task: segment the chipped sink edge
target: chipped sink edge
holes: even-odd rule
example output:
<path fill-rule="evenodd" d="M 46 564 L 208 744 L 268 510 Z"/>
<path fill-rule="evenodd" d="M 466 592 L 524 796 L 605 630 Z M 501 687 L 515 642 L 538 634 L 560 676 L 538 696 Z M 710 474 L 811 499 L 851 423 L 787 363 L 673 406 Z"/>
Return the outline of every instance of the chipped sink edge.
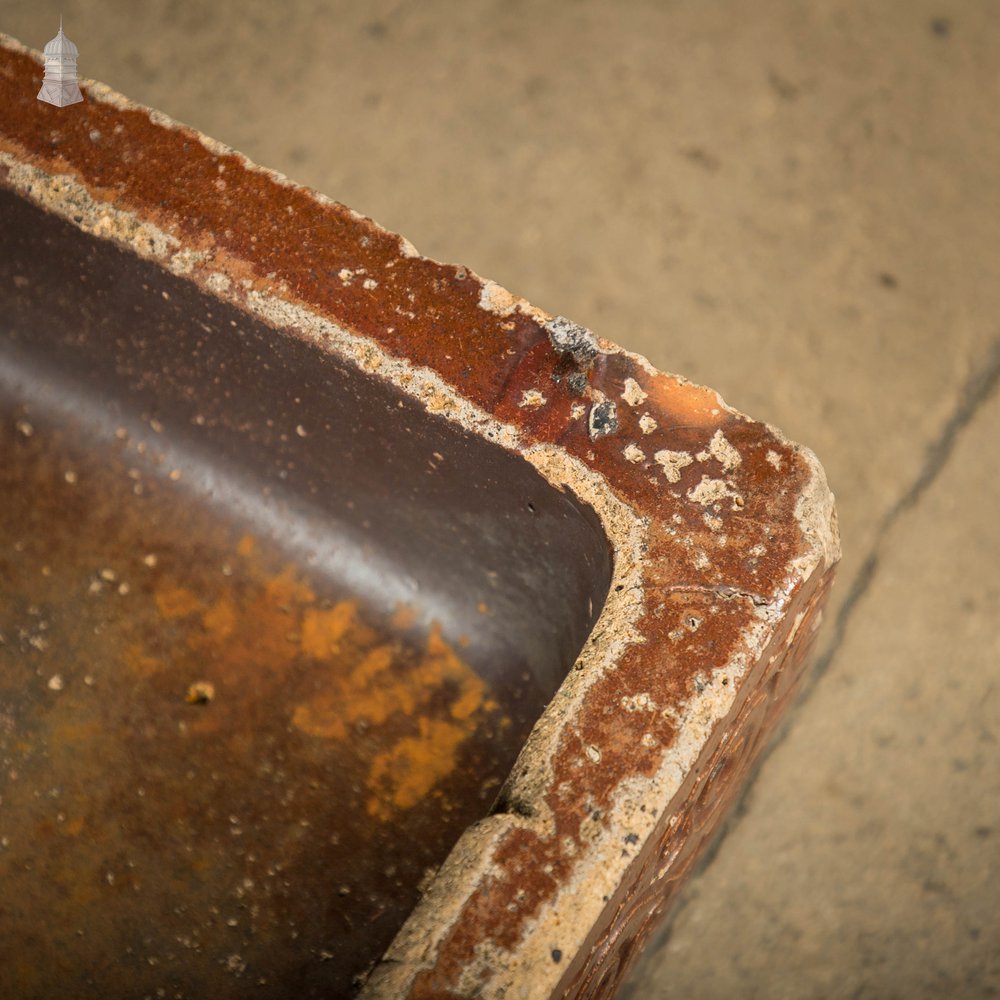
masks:
<path fill-rule="evenodd" d="M 605 898 L 613 899 L 621 885 L 622 869 L 632 865 L 656 830 L 662 816 L 677 800 L 692 769 L 696 766 L 719 723 L 728 717 L 741 698 L 740 681 L 753 669 L 775 635 L 763 608 L 758 618 L 743 645 L 724 665 L 716 669 L 702 692 L 691 697 L 679 713 L 677 739 L 664 751 L 657 771 L 650 777 L 634 776 L 621 781 L 610 816 L 609 828 L 616 836 L 601 836 L 592 842 L 586 866 L 579 866 L 551 899 L 542 904 L 540 913 L 531 921 L 520 942 L 517 966 L 498 966 L 482 996 L 548 1000 L 565 971 L 553 966 L 549 942 L 577 938 L 581 947 L 606 908 Z M 625 849 L 626 837 L 636 837 L 632 847 Z M 647 808 L 654 802 L 662 805 L 660 810 Z M 545 971 L 550 973 L 548 983 L 541 982 Z"/>
<path fill-rule="evenodd" d="M 172 131 L 181 131 L 191 135 L 206 149 L 217 156 L 234 157 L 246 169 L 268 177 L 278 185 L 308 192 L 318 204 L 335 206 L 345 211 L 354 219 L 368 223 L 380 232 L 396 238 L 402 256 L 425 259 L 406 238 L 387 229 L 369 217 L 308 186 L 295 181 L 282 172 L 259 165 L 240 151 L 178 120 L 155 108 L 130 99 L 107 84 L 81 75 L 77 82 L 87 98 L 123 111 L 145 113 L 153 124 Z M 30 57 L 41 65 L 45 65 L 43 52 L 23 43 L 15 37 L 0 31 L 0 46 Z"/>
<path fill-rule="evenodd" d="M 618 497 L 606 477 L 555 445 L 526 442 L 517 427 L 502 422 L 470 402 L 429 367 L 419 367 L 301 305 L 245 287 L 222 269 L 209 270 L 207 255 L 181 247 L 180 240 L 138 216 L 91 197 L 89 189 L 69 174 L 51 174 L 0 148 L 0 164 L 8 170 L 6 184 L 28 199 L 86 232 L 110 240 L 200 285 L 212 294 L 368 372 L 386 379 L 430 410 L 526 458 L 553 487 L 569 486 L 599 517 L 616 554 L 608 599 L 592 631 L 602 640 L 587 644 L 528 738 L 506 788 L 507 802 L 518 809 L 490 816 L 467 829 L 397 935 L 362 996 L 402 997 L 420 970 L 433 966 L 439 947 L 481 879 L 491 871 L 492 847 L 514 827 L 543 831 L 554 823 L 543 796 L 552 778 L 550 759 L 589 688 L 617 664 L 627 647 L 644 640 L 635 626 L 644 610 L 642 571 L 649 522 Z M 777 588 L 744 635 L 744 647 L 714 672 L 713 683 L 678 706 L 678 736 L 663 752 L 657 772 L 651 778 L 630 777 L 619 784 L 607 827 L 601 828 L 569 880 L 529 924 L 514 953 L 497 952 L 496 972 L 484 995 L 549 997 L 564 971 L 553 965 L 547 949 L 545 928 L 559 924 L 559 939 L 569 948 L 581 948 L 605 907 L 597 885 L 617 886 L 634 856 L 620 856 L 624 830 L 639 833 L 638 852 L 653 831 L 653 816 L 640 821 L 630 802 L 654 800 L 667 807 L 702 753 L 716 727 L 731 712 L 739 682 L 774 636 L 788 592 L 837 561 L 840 552 L 835 509 L 822 467 L 810 449 L 791 443 L 778 429 L 761 425 L 804 460 L 811 475 L 794 508 L 807 551 L 789 562 L 785 588 Z M 146 112 L 154 124 L 195 136 L 210 152 L 238 157 L 244 168 L 306 192 L 320 204 L 337 207 L 396 239 L 402 256 L 422 257 L 409 241 L 320 193 L 303 186 L 151 108 L 132 102 L 103 83 L 80 79 L 87 97 L 123 110 Z M 468 272 L 480 285 L 479 307 L 502 316 L 518 311 L 543 325 L 555 318 L 487 279 Z M 645 357 L 598 339 L 600 353 L 624 355 L 651 376 L 697 386 L 684 377 L 657 370 Z M 0 44 L 42 62 L 40 53 L 0 33 Z M 751 419 L 728 405 L 714 389 L 699 387 L 715 394 L 720 410 L 739 419 Z M 572 899 L 573 920 L 568 922 L 565 908 Z"/>
<path fill-rule="evenodd" d="M 809 480 L 802 489 L 795 507 L 795 516 L 803 535 L 811 544 L 810 550 L 789 563 L 794 575 L 804 581 L 816 570 L 823 572 L 840 562 L 842 554 L 838 517 L 835 502 L 835 494 L 831 491 L 825 469 L 812 449 L 792 440 L 777 426 L 757 420 L 727 403 L 718 391 L 677 374 L 658 369 L 642 354 L 633 352 L 607 341 L 601 341 L 603 353 L 618 353 L 629 359 L 651 376 L 671 378 L 681 385 L 688 385 L 715 396 L 721 410 L 738 420 L 751 422 L 761 426 L 780 443 L 794 451 L 809 470 Z M 732 448 L 726 440 L 725 447 Z"/>
<path fill-rule="evenodd" d="M 809 479 L 802 489 L 796 502 L 794 513 L 804 538 L 810 542 L 810 547 L 800 556 L 792 560 L 789 567 L 793 575 L 804 580 L 809 578 L 814 572 L 822 572 L 837 564 L 842 556 L 838 514 L 835 503 L 835 495 L 830 488 L 825 470 L 815 453 L 808 447 L 792 441 L 778 428 L 770 424 L 765 424 L 766 429 L 777 441 L 793 450 L 800 458 L 810 471 Z"/>

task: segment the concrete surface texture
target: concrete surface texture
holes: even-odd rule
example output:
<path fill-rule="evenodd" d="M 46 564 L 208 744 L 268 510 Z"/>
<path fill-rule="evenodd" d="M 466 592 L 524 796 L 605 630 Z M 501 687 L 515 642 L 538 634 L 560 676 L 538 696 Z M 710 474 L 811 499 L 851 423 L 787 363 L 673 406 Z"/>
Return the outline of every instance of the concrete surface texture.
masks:
<path fill-rule="evenodd" d="M 1000 184 L 1000 7 L 989 0 L 639 2 L 493 0 L 271 4 L 261 0 L 23 3 L 0 0 L 0 29 L 39 49 L 63 23 L 79 50 L 79 69 L 404 233 L 426 255 L 459 262 L 649 358 L 655 365 L 716 387 L 733 404 L 816 449 L 838 496 L 845 555 L 815 679 L 721 843 L 626 990 L 633 997 L 983 997 L 1000 993 L 1000 531 L 996 515 L 1000 444 Z"/>

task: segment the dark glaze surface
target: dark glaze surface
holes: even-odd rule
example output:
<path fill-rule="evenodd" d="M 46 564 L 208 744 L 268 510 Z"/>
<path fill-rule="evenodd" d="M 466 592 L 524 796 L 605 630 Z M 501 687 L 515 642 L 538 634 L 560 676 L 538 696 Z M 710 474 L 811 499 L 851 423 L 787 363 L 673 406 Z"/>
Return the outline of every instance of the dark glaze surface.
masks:
<path fill-rule="evenodd" d="M 0 793 L 0 996 L 155 996 L 339 996 L 381 954 L 418 898 L 418 884 L 470 822 L 486 814 L 527 733 L 574 657 L 602 604 L 610 572 L 609 549 L 592 512 L 548 485 L 525 461 L 424 412 L 400 393 L 209 298 L 197 288 L 0 191 Z"/>

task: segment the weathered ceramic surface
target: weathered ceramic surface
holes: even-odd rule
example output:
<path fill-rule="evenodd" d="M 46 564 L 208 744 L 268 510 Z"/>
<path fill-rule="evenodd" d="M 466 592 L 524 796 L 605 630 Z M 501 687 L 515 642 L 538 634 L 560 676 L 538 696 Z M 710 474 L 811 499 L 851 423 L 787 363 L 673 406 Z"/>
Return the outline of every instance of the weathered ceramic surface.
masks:
<path fill-rule="evenodd" d="M 237 153 L 92 83 L 82 83 L 86 102 L 64 112 L 33 100 L 42 73 L 38 57 L 8 40 L 0 53 L 0 184 L 86 231 L 127 248 L 320 351 L 388 381 L 433 412 L 526 458 L 551 484 L 567 486 L 596 512 L 613 547 L 614 569 L 607 599 L 583 650 L 523 748 L 492 812 L 465 832 L 364 988 L 369 997 L 610 995 L 648 927 L 731 797 L 801 667 L 839 552 L 833 503 L 821 469 L 811 453 L 727 407 L 714 391 L 653 370 L 644 360 L 544 314 L 463 268 L 421 258 L 406 241 L 345 208 L 251 164 Z"/>

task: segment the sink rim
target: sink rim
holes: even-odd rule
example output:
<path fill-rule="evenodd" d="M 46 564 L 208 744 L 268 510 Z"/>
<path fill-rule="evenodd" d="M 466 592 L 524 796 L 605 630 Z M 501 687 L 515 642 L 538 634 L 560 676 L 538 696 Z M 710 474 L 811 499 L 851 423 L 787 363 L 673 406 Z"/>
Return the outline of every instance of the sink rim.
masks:
<path fill-rule="evenodd" d="M 80 80 L 85 103 L 74 106 L 75 119 L 21 96 L 0 104 L 0 181 L 48 211 L 184 276 L 219 298 L 391 382 L 432 411 L 525 457 L 554 486 L 564 483 L 597 512 L 615 553 L 611 590 L 585 649 L 530 736 L 502 793 L 500 809 L 465 833 L 367 984 L 367 996 L 398 996 L 445 982 L 465 991 L 530 985 L 531 995 L 545 996 L 602 974 L 620 943 L 608 926 L 615 891 L 663 836 L 670 815 L 718 744 L 721 724 L 742 710 L 769 653 L 790 644 L 803 620 L 814 620 L 840 554 L 835 512 L 824 473 L 812 453 L 728 407 L 713 391 L 657 371 L 644 359 L 605 341 L 594 341 L 584 404 L 566 388 L 566 353 L 545 327 L 553 318 L 469 271 L 423 258 L 401 237 L 159 113 L 131 102 L 100 83 Z M 329 228 L 342 252 L 358 253 L 362 237 L 401 278 L 398 289 L 325 288 L 306 273 L 331 247 L 303 246 L 297 212 Z M 756 575 L 725 551 L 706 567 L 690 561 L 676 537 L 675 516 L 687 523 L 712 514 L 734 535 L 763 525 L 774 534 Z M 41 76 L 41 55 L 0 34 L 0 94 L 21 75 L 26 95 Z M 670 629 L 674 597 L 702 603 L 715 617 L 680 656 Z M 89 137 L 94 130 L 110 141 L 139 161 L 155 150 L 157 172 L 179 180 L 170 188 L 133 169 L 132 183 L 107 181 L 123 163 Z M 214 210 L 227 207 L 232 224 L 224 230 L 185 216 L 185 197 L 195 191 Z M 662 739 L 646 747 L 644 715 L 620 702 L 642 694 L 660 710 Z M 483 903 L 479 890 L 488 883 L 502 896 L 516 883 L 530 890 L 531 906 L 521 909 Z M 612 402 L 618 427 L 608 434 L 583 418 Z M 525 860 L 551 857 L 553 877 L 518 875 Z M 767 463 L 781 471 L 782 496 L 760 490 Z M 37 122 L 60 123 L 57 148 L 38 132 Z M 224 190 L 208 180 L 208 162 L 229 171 Z M 601 804 L 585 817 L 578 812 L 584 801 Z M 639 431 L 640 412 L 659 426 Z M 526 400 L 532 390 L 547 400 L 540 406 Z M 648 933 L 648 920 L 638 920 L 634 934 Z M 600 728 L 611 711 L 615 732 Z M 601 733 L 600 746 L 578 734 Z M 668 610 L 657 619 L 653 599 Z M 410 309 L 404 292 L 419 293 Z"/>

